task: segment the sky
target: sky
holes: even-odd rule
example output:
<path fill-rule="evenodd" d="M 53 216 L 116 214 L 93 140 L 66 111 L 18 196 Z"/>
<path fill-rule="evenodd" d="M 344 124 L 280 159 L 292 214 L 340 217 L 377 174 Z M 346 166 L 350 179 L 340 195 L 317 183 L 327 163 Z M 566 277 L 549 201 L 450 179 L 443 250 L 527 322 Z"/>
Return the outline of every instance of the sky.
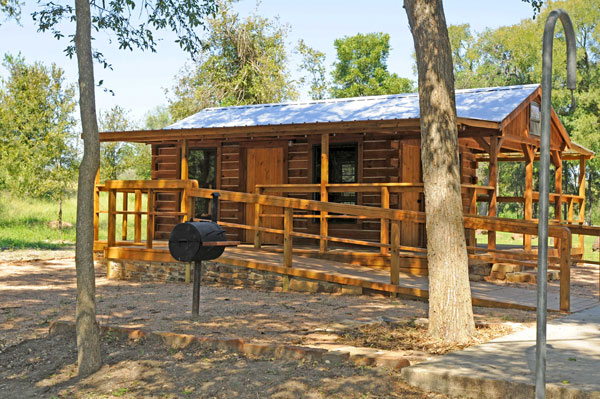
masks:
<path fill-rule="evenodd" d="M 416 80 L 412 61 L 413 45 L 406 15 L 401 0 L 263 0 L 257 5 L 256 0 L 241 0 L 233 8 L 243 17 L 255 12 L 264 17 L 279 18 L 280 22 L 290 26 L 287 48 L 290 54 L 290 70 L 292 78 L 297 80 L 300 76 L 296 69 L 298 59 L 291 51 L 302 38 L 308 45 L 325 53 L 329 71 L 335 59 L 334 39 L 359 33 L 380 32 L 389 33 L 391 49 L 388 61 L 388 71 Z M 130 117 L 141 123 L 145 114 L 156 106 L 167 105 L 169 94 L 165 92 L 172 87 L 176 74 L 190 64 L 189 58 L 174 41 L 174 36 L 165 32 L 157 36 L 163 38 L 159 44 L 156 53 L 124 50 L 119 50 L 106 33 L 98 34 L 93 44 L 103 53 L 112 65 L 112 71 L 96 65 L 95 69 L 96 81 L 103 80 L 105 88 L 113 90 L 114 95 L 101 89 L 97 89 L 97 109 L 104 112 L 117 104 L 129 111 Z M 12 21 L 4 21 L 0 27 L 0 54 L 21 54 L 28 63 L 39 61 L 47 65 L 55 63 L 65 70 L 67 81 L 75 83 L 77 79 L 77 66 L 75 58 L 69 59 L 64 52 L 68 40 L 56 40 L 49 32 L 39 33 L 30 15 L 35 9 L 37 2 L 27 2 L 20 25 Z M 514 24 L 533 15 L 530 5 L 519 0 L 445 0 L 444 5 L 447 24 L 469 23 L 473 31 L 479 32 L 485 29 Z M 64 28 L 65 36 L 74 33 L 75 25 L 66 24 Z M 0 76 L 6 76 L 6 69 L 0 66 Z M 307 99 L 304 93 L 300 99 Z"/>

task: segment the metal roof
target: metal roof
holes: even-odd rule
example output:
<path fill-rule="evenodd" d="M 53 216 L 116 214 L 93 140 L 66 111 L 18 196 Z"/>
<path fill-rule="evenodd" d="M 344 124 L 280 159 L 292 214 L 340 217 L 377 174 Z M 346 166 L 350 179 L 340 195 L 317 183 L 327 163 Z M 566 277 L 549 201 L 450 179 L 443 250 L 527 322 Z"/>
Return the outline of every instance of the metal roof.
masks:
<path fill-rule="evenodd" d="M 307 102 L 284 103 L 208 108 L 171 125 L 167 129 L 238 127 L 294 124 L 409 119 L 418 119 L 420 114 L 417 93 L 405 94 L 374 96 L 323 100 Z M 458 90 L 455 90 L 457 117 L 496 122 L 501 122 L 532 93 L 538 88 L 538 84 Z"/>

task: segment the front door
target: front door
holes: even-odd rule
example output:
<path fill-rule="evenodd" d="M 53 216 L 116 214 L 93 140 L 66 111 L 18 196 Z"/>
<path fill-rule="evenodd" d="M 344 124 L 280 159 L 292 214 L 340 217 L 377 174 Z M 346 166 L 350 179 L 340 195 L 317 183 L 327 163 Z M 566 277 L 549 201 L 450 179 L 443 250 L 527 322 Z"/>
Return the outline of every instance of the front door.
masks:
<path fill-rule="evenodd" d="M 421 168 L 421 162 L 420 147 L 416 145 L 411 145 L 403 143 L 401 147 L 402 151 L 401 181 L 407 183 L 418 183 L 422 181 Z M 423 234 L 424 230 L 422 224 L 407 222 L 401 222 L 401 245 L 417 247 L 424 246 Z M 407 192 L 401 194 L 401 209 L 406 210 L 422 211 L 424 209 L 423 205 L 422 194 L 415 192 Z"/>
<path fill-rule="evenodd" d="M 254 193 L 256 184 L 284 184 L 284 154 L 283 147 L 249 147 L 246 153 L 246 191 L 249 193 Z M 282 230 L 283 228 L 283 217 L 266 217 L 262 219 L 262 226 Z M 263 244 L 283 244 L 283 236 L 279 234 L 269 233 L 261 233 L 261 239 Z M 253 204 L 246 204 L 246 225 L 254 225 L 254 214 L 255 210 Z M 263 206 L 263 214 L 282 215 L 283 211 L 280 207 Z M 246 241 L 253 242 L 254 238 L 254 230 L 246 230 Z"/>

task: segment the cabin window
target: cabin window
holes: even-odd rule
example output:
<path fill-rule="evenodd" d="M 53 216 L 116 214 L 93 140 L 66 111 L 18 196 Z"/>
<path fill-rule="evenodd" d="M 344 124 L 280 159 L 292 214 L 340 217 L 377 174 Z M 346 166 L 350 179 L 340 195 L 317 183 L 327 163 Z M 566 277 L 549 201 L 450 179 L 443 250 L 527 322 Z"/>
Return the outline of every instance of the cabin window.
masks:
<path fill-rule="evenodd" d="M 541 121 L 540 104 L 536 102 L 531 102 L 530 105 L 530 134 L 539 136 L 541 129 Z"/>
<path fill-rule="evenodd" d="M 217 152 L 216 148 L 193 148 L 189 150 L 188 158 L 189 178 L 197 180 L 200 188 L 216 188 Z M 210 219 L 210 199 L 204 198 L 196 198 L 194 218 Z"/>
<path fill-rule="evenodd" d="M 358 183 L 358 146 L 355 142 L 351 144 L 338 144 L 330 145 L 329 156 L 329 183 Z M 347 193 L 329 193 L 329 202 L 334 202 L 339 203 L 357 205 L 357 192 L 349 192 Z M 313 148 L 313 183 L 320 183 L 321 179 L 321 146 L 316 144 Z M 356 219 L 330 219 L 330 223 L 349 223 L 356 222 Z M 314 193 L 314 200 L 320 200 L 320 193 Z"/>

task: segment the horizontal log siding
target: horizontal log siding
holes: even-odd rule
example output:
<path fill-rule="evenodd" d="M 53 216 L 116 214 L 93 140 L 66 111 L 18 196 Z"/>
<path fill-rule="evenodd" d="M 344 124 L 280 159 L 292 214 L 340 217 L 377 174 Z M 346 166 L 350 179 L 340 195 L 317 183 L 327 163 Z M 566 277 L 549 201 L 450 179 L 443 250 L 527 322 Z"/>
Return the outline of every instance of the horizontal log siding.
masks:
<path fill-rule="evenodd" d="M 221 147 L 221 167 L 218 185 L 220 189 L 231 191 L 244 191 L 245 187 L 241 187 L 242 181 L 239 172 L 243 169 L 241 163 L 242 159 L 241 152 L 241 148 L 239 144 L 228 144 Z M 221 201 L 220 206 L 220 220 L 231 223 L 243 223 L 244 205 L 239 203 Z M 243 238 L 243 231 L 239 229 L 227 228 L 227 237 L 231 240 L 239 240 Z"/>
<path fill-rule="evenodd" d="M 151 179 L 179 179 L 180 168 L 178 164 L 179 160 L 178 151 L 179 149 L 175 143 L 170 144 L 152 145 L 152 158 Z M 162 240 L 168 239 L 173 228 L 178 223 L 178 218 L 173 216 L 163 216 L 157 215 L 155 218 L 155 232 L 154 239 Z M 175 193 L 163 193 L 157 192 L 155 199 L 155 210 L 158 212 L 167 212 L 178 211 L 179 207 L 179 196 Z"/>

